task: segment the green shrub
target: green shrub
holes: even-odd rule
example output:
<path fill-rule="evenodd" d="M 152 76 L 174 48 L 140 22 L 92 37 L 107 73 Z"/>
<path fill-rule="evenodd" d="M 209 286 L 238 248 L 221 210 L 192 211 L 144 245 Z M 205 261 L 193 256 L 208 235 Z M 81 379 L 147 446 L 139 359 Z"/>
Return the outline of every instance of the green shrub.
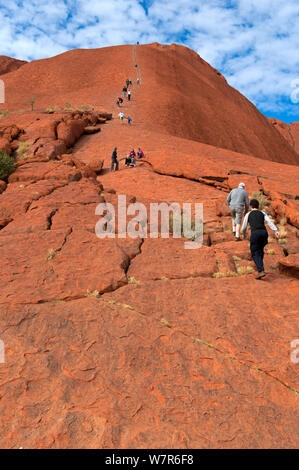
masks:
<path fill-rule="evenodd" d="M 0 110 L 0 119 L 4 118 L 5 117 L 9 114 L 8 110 Z"/>
<path fill-rule="evenodd" d="M 10 174 L 14 172 L 15 168 L 15 164 L 14 159 L 7 154 L 6 151 L 1 151 L 0 154 L 0 179 L 6 179 Z"/>

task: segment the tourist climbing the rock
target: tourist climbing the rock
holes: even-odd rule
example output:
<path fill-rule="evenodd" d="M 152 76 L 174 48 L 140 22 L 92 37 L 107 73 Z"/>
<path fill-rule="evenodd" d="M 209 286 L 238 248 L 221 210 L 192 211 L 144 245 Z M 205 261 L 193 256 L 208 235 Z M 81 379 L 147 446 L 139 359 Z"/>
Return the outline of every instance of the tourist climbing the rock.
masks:
<path fill-rule="evenodd" d="M 126 98 L 127 88 L 125 85 L 123 88 L 123 94 L 124 98 Z"/>
<path fill-rule="evenodd" d="M 115 171 L 117 171 L 119 168 L 119 163 L 117 159 L 117 147 L 115 147 L 112 153 L 111 162 L 111 171 L 113 171 L 114 169 L 114 165 L 115 167 Z"/>
<path fill-rule="evenodd" d="M 128 155 L 125 160 L 125 165 L 126 167 L 130 165 L 131 161 L 131 159 L 130 155 Z"/>
<path fill-rule="evenodd" d="M 128 89 L 129 86 L 129 82 L 130 84 L 129 79 L 127 79 L 126 82 L 126 86 Z"/>
<path fill-rule="evenodd" d="M 123 98 L 119 97 L 118 96 L 117 105 L 120 107 L 123 102 Z"/>
<path fill-rule="evenodd" d="M 131 92 L 132 91 L 128 90 L 128 101 L 130 101 L 131 97 Z"/>
<path fill-rule="evenodd" d="M 120 112 L 118 115 L 119 118 L 122 123 L 125 116 L 123 112 Z"/>
<path fill-rule="evenodd" d="M 129 81 L 129 85 L 132 86 L 132 78 L 130 78 Z"/>
<path fill-rule="evenodd" d="M 131 117 L 128 116 L 127 119 L 129 125 L 130 125 L 132 120 Z"/>
<path fill-rule="evenodd" d="M 141 84 L 140 83 L 140 78 L 138 76 L 137 81 L 137 85 Z"/>
<path fill-rule="evenodd" d="M 242 228 L 242 232 L 245 239 L 246 235 L 247 226 L 249 223 L 251 230 L 250 247 L 252 258 L 256 265 L 258 273 L 255 279 L 260 279 L 265 276 L 263 260 L 264 256 L 264 248 L 268 242 L 268 234 L 267 230 L 265 226 L 265 221 L 270 228 L 270 229 L 274 231 L 277 238 L 279 238 L 279 232 L 276 226 L 270 219 L 267 214 L 259 209 L 259 201 L 253 198 L 250 202 L 250 206 L 252 210 L 246 214 L 243 223 Z"/>
<path fill-rule="evenodd" d="M 139 146 L 137 153 L 138 158 L 143 158 L 144 157 L 144 153 Z"/>
<path fill-rule="evenodd" d="M 132 156 L 131 157 L 131 161 L 129 166 L 132 167 L 136 167 L 136 159 L 134 155 Z"/>
<path fill-rule="evenodd" d="M 232 219 L 232 230 L 235 235 L 235 240 L 240 242 L 240 230 L 244 209 L 245 207 L 245 213 L 247 213 L 249 209 L 249 200 L 247 191 L 245 189 L 245 183 L 240 183 L 238 187 L 233 189 L 229 194 L 227 198 L 227 202 L 229 206 Z"/>

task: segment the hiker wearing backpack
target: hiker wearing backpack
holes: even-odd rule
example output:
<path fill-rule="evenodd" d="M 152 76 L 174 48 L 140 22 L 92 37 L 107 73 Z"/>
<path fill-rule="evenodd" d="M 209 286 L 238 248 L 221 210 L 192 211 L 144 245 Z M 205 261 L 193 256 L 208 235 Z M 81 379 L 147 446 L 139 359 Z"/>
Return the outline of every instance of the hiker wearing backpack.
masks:
<path fill-rule="evenodd" d="M 123 112 L 120 112 L 118 115 L 119 118 L 122 123 L 125 116 Z"/>
<path fill-rule="evenodd" d="M 246 235 L 247 225 L 249 224 L 251 229 L 250 246 L 253 262 L 254 260 L 258 273 L 255 279 L 260 279 L 265 276 L 263 260 L 264 256 L 264 248 L 268 242 L 268 234 L 267 230 L 265 226 L 265 221 L 270 229 L 274 231 L 276 238 L 279 238 L 279 232 L 276 226 L 270 219 L 267 214 L 259 209 L 259 201 L 253 198 L 250 202 L 250 206 L 252 210 L 246 214 L 243 223 L 242 228 L 242 232 L 245 239 Z"/>
<path fill-rule="evenodd" d="M 114 169 L 114 165 L 115 167 L 115 171 L 117 171 L 119 168 L 119 163 L 117 159 L 117 147 L 115 147 L 112 153 L 111 162 L 111 171 L 113 171 Z"/>
<path fill-rule="evenodd" d="M 130 78 L 129 81 L 129 85 L 132 86 L 132 78 Z"/>
<path fill-rule="evenodd" d="M 131 97 L 131 92 L 132 91 L 128 90 L 128 101 L 130 101 Z"/>
<path fill-rule="evenodd" d="M 249 209 L 249 200 L 247 191 L 245 191 L 245 183 L 240 183 L 238 187 L 233 189 L 229 194 L 227 198 L 227 202 L 229 206 L 232 219 L 232 229 L 235 236 L 235 241 L 240 241 L 240 230 L 244 209 L 245 207 L 245 213 L 247 213 Z"/>
<path fill-rule="evenodd" d="M 124 98 L 126 98 L 127 88 L 125 85 L 123 88 L 123 94 Z"/>

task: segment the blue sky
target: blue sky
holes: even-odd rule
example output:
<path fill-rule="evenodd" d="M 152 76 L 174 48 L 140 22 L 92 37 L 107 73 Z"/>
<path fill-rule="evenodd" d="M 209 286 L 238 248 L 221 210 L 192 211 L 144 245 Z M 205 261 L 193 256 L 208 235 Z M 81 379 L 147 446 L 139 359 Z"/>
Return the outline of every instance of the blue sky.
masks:
<path fill-rule="evenodd" d="M 34 60 L 53 56 L 73 48 L 94 48 L 133 43 L 138 40 L 142 43 L 160 42 L 165 44 L 176 43 L 185 45 L 196 51 L 200 56 L 225 75 L 229 83 L 243 93 L 265 114 L 288 122 L 299 121 L 299 0 L 168 0 L 93 0 L 89 2 L 85 0 L 12 0 L 8 2 L 0 0 L 0 54 L 27 60 Z"/>

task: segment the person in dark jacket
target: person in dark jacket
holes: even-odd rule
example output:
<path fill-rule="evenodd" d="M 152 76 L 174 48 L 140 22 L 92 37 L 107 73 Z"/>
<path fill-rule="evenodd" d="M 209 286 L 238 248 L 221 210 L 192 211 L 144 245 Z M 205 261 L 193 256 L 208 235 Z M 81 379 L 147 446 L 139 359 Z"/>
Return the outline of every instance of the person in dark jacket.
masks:
<path fill-rule="evenodd" d="M 114 169 L 114 165 L 115 167 L 115 171 L 117 171 L 119 168 L 119 163 L 117 159 L 117 147 L 115 147 L 112 153 L 111 164 L 111 171 L 113 171 Z"/>
<path fill-rule="evenodd" d="M 246 230 L 249 223 L 251 230 L 250 247 L 252 258 L 256 265 L 258 273 L 255 279 L 259 279 L 265 276 L 263 260 L 264 256 L 264 248 L 268 242 L 268 233 L 265 225 L 265 221 L 273 232 L 274 231 L 277 238 L 279 238 L 279 232 L 277 228 L 265 212 L 259 210 L 259 201 L 253 198 L 250 202 L 251 211 L 247 213 L 243 221 L 242 230 L 244 237 L 246 236 Z"/>

